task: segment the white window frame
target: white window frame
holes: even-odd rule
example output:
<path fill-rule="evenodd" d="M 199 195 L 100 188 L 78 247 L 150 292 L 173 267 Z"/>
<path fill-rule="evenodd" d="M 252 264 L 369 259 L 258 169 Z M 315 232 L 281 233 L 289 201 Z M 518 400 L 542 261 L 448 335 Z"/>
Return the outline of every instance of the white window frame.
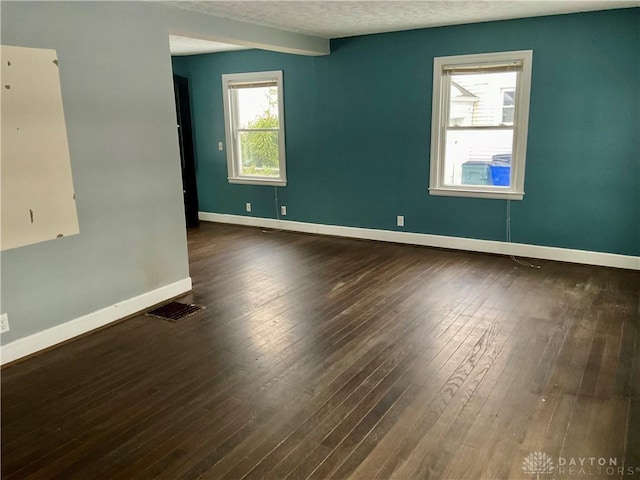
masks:
<path fill-rule="evenodd" d="M 287 186 L 286 172 L 284 100 L 283 93 L 283 76 L 282 71 L 265 71 L 248 73 L 228 74 L 222 74 L 223 101 L 227 152 L 228 183 L 259 185 Z M 279 177 L 264 177 L 253 175 L 242 175 L 239 163 L 239 145 L 237 104 L 232 94 L 233 90 L 229 85 L 236 83 L 260 83 L 273 81 L 277 83 L 279 129 L 277 129 L 278 135 L 279 163 Z"/>
<path fill-rule="evenodd" d="M 439 57 L 434 58 L 431 148 L 429 194 L 434 195 L 522 200 L 524 193 L 524 184 L 531 81 L 532 60 L 533 50 L 518 51 Z M 460 67 L 485 66 L 506 64 L 520 61 L 522 66 L 517 77 L 514 119 L 513 125 L 514 133 L 511 167 L 511 180 L 510 187 L 485 185 L 445 185 L 444 180 L 444 171 L 446 136 L 448 127 L 450 89 L 444 71 L 445 67 Z"/>

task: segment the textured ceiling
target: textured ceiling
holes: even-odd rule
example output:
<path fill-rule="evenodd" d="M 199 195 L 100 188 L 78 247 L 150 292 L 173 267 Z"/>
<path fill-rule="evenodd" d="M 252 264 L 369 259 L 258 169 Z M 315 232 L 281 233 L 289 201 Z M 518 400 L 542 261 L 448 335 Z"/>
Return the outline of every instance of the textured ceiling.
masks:
<path fill-rule="evenodd" d="M 336 38 L 366 34 L 505 19 L 640 6 L 640 0 L 575 0 L 565 1 L 545 0 L 539 1 L 517 0 L 503 0 L 483 1 L 479 0 L 367 1 L 231 1 L 180 1 L 166 2 L 175 7 L 298 33 L 327 38 Z"/>

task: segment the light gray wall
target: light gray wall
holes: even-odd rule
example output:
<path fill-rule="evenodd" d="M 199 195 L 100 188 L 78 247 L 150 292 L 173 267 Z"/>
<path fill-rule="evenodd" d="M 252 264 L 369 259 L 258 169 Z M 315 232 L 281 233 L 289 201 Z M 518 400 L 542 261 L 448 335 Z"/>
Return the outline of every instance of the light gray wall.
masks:
<path fill-rule="evenodd" d="M 2 1 L 1 44 L 57 49 L 74 184 L 77 200 L 80 234 L 3 252 L 1 267 L 1 313 L 8 313 L 11 331 L 2 335 L 1 342 L 5 344 L 185 278 L 189 277 L 171 68 L 166 21 L 157 7 L 131 2 L 6 2 Z"/>

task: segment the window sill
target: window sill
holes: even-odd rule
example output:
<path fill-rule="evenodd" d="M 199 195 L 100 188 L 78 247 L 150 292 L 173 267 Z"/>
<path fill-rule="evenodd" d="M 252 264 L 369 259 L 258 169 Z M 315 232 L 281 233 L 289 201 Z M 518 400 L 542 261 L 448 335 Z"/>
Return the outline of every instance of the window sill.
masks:
<path fill-rule="evenodd" d="M 228 177 L 228 183 L 238 184 L 257 185 L 282 186 L 286 186 L 287 184 L 286 180 L 279 179 L 259 178 L 235 177 Z"/>
<path fill-rule="evenodd" d="M 448 188 L 429 188 L 429 195 L 462 197 L 473 198 L 480 198 L 512 200 L 522 200 L 525 192 L 503 191 L 489 190 L 480 188 L 476 189 Z"/>

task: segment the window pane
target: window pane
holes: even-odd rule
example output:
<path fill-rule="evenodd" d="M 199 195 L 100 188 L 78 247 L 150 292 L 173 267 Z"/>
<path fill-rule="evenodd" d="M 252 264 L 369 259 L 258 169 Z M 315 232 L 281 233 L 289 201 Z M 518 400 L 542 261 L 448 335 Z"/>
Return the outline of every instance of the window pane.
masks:
<path fill-rule="evenodd" d="M 280 177 L 279 164 L 279 151 L 278 132 L 274 131 L 268 131 L 248 132 L 244 131 L 239 133 L 239 146 L 240 174 L 244 176 L 277 177 L 276 178 Z"/>
<path fill-rule="evenodd" d="M 245 88 L 233 90 L 237 96 L 238 128 L 279 128 L 278 113 L 278 95 L 276 87 L 255 87 L 253 88 Z"/>
<path fill-rule="evenodd" d="M 503 124 L 503 106 L 512 104 L 505 103 L 505 95 L 510 94 L 512 103 L 515 98 L 516 81 L 518 72 L 498 72 L 496 73 L 462 74 L 455 74 L 448 76 L 450 83 L 449 126 L 497 126 Z"/>
<path fill-rule="evenodd" d="M 509 187 L 511 183 L 510 177 L 513 140 L 513 130 L 498 130 L 485 129 L 481 130 L 447 130 L 444 172 L 444 184 L 453 186 L 468 185 L 488 185 Z"/>
<path fill-rule="evenodd" d="M 511 90 L 507 90 L 503 91 L 503 105 L 506 106 L 514 106 L 515 104 L 515 91 Z"/>
<path fill-rule="evenodd" d="M 506 124 L 513 124 L 514 118 L 514 107 L 504 107 L 503 110 L 502 118 L 502 122 Z"/>

